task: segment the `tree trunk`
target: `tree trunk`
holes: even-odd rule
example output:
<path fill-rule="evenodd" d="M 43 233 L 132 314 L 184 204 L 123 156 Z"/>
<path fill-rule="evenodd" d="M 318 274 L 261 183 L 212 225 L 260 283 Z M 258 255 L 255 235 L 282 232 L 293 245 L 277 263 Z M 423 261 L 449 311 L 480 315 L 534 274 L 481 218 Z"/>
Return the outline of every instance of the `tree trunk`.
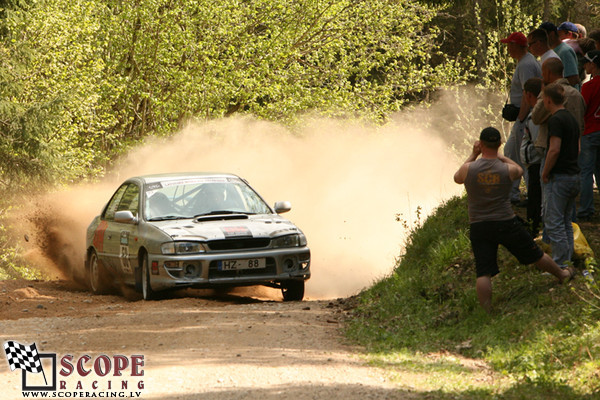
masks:
<path fill-rule="evenodd" d="M 549 21 L 550 19 L 551 0 L 544 0 L 543 15 L 543 21 Z"/>

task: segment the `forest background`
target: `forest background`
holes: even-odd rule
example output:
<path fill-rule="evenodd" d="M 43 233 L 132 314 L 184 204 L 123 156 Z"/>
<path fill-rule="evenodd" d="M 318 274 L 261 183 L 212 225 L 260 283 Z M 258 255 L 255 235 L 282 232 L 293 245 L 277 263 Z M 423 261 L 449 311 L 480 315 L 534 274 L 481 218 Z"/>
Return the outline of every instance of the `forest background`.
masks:
<path fill-rule="evenodd" d="M 281 122 L 293 128 L 299 116 L 310 112 L 333 117 L 351 117 L 382 123 L 393 113 L 412 105 L 432 103 L 441 89 L 454 89 L 466 84 L 474 85 L 477 95 L 487 100 L 477 115 L 458 119 L 451 129 L 469 129 L 471 124 L 499 122 L 500 110 L 514 65 L 499 40 L 514 31 L 528 32 L 544 19 L 558 23 L 567 20 L 583 24 L 589 31 L 600 26 L 600 4 L 578 0 L 561 1 L 477 0 L 448 1 L 368 0 L 225 0 L 217 2 L 202 0 L 0 0 L 0 185 L 6 189 L 40 183 L 67 183 L 100 177 L 117 157 L 148 136 L 170 136 L 192 119 L 208 120 L 242 114 Z M 457 114 L 469 112 L 470 95 L 456 91 Z"/>

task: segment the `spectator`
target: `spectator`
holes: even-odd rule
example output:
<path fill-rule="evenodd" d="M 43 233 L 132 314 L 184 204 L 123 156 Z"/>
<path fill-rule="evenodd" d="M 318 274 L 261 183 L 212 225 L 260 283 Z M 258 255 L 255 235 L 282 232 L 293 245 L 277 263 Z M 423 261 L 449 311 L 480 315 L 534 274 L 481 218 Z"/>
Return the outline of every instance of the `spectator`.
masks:
<path fill-rule="evenodd" d="M 591 32 L 590 33 L 588 36 L 590 39 L 594 40 L 596 48 L 596 50 L 600 50 L 600 29 L 596 29 Z"/>
<path fill-rule="evenodd" d="M 536 147 L 535 143 L 538 135 L 539 127 L 532 122 L 530 113 L 526 118 L 523 138 L 521 148 L 521 159 L 523 163 L 527 168 L 529 178 L 527 184 L 528 201 L 527 206 L 527 218 L 531 236 L 535 238 L 538 235 L 541 222 L 541 213 L 542 191 L 540 177 L 540 171 L 543 154 L 543 148 Z M 541 91 L 542 85 L 542 79 L 538 78 L 531 78 L 525 82 L 523 99 L 527 102 L 529 107 L 533 108 Z"/>
<path fill-rule="evenodd" d="M 563 76 L 568 80 L 571 85 L 579 89 L 580 78 L 579 78 L 577 66 L 577 58 L 575 52 L 568 44 L 564 43 L 560 40 L 556 26 L 550 22 L 545 22 L 540 25 L 540 28 L 546 30 L 548 37 L 549 46 L 558 54 L 564 66 Z"/>
<path fill-rule="evenodd" d="M 586 62 L 584 55 L 591 51 L 596 50 L 596 42 L 592 39 L 587 37 L 585 38 L 581 38 L 577 40 L 583 54 L 580 57 L 578 54 L 578 68 L 580 72 L 580 77 L 582 84 L 589 79 L 589 74 L 587 74 L 584 65 Z"/>
<path fill-rule="evenodd" d="M 524 121 L 530 111 L 528 105 L 522 101 L 523 93 L 523 85 L 529 79 L 535 77 L 541 77 L 541 69 L 539 64 L 533 55 L 527 51 L 527 38 L 520 32 L 515 32 L 500 41 L 508 45 L 508 52 L 511 57 L 518 61 L 511 80 L 510 95 L 510 102 L 519 108 L 519 113 L 504 148 L 504 154 L 521 166 L 520 153 L 521 142 L 523 134 Z M 520 193 L 520 177 L 514 180 L 510 198 L 511 202 L 515 204 L 521 204 Z"/>
<path fill-rule="evenodd" d="M 497 153 L 501 142 L 500 132 L 496 129 L 489 127 L 482 130 L 479 141 L 475 142 L 470 156 L 454 175 L 455 183 L 464 184 L 467 192 L 470 227 L 470 238 L 476 265 L 476 291 L 480 305 L 488 312 L 491 312 L 492 294 L 492 277 L 499 273 L 497 258 L 498 245 L 502 244 L 523 264 L 533 263 L 542 270 L 550 273 L 558 278 L 561 283 L 574 277 L 575 271 L 572 266 L 563 270 L 546 254 L 537 246 L 520 221 L 516 218 L 510 203 L 509 196 L 513 181 L 521 177 L 523 171 L 520 166 L 510 159 Z"/>
<path fill-rule="evenodd" d="M 576 23 L 575 26 L 577 27 L 578 31 L 578 39 L 586 38 L 587 36 L 587 31 L 585 27 L 583 25 Z"/>
<path fill-rule="evenodd" d="M 543 87 L 543 102 L 545 107 L 551 115 L 547 122 L 548 128 L 548 147 L 541 177 L 543 182 L 544 208 L 544 220 L 545 232 L 552 248 L 552 256 L 554 261 L 565 268 L 571 260 L 574 249 L 573 227 L 571 219 L 575 206 L 575 200 L 580 190 L 580 185 L 578 160 L 580 129 L 579 123 L 564 106 L 565 98 L 565 87 L 556 82 Z"/>
<path fill-rule="evenodd" d="M 595 211 L 593 199 L 593 177 L 596 166 L 600 159 L 600 51 L 596 50 L 586 53 L 585 58 L 587 62 L 584 65 L 587 73 L 591 74 L 592 78 L 582 86 L 581 94 L 587 106 L 584 119 L 585 122 L 583 134 L 581 138 L 581 149 L 579 157 L 579 165 L 581 169 L 581 183 L 580 206 L 577 215 L 577 219 L 589 219 L 594 215 Z M 599 176 L 596 174 L 596 184 L 599 184 Z"/>
<path fill-rule="evenodd" d="M 584 126 L 585 102 L 579 91 L 573 88 L 563 76 L 563 65 L 560 59 L 551 58 L 542 63 L 542 74 L 544 86 L 555 82 L 562 84 L 564 88 L 565 108 L 573 114 L 580 127 L 580 134 L 583 133 Z M 535 144 L 539 147 L 546 149 L 547 145 L 547 121 L 550 116 L 550 112 L 545 107 L 540 95 L 538 101 L 533 109 L 531 114 L 533 123 L 540 126 L 538 137 Z"/>
<path fill-rule="evenodd" d="M 574 40 L 579 38 L 579 32 L 577 27 L 573 22 L 566 21 L 562 23 L 557 27 L 557 32 L 558 36 L 561 41 Z"/>
<path fill-rule="evenodd" d="M 535 56 L 540 57 L 540 65 L 549 58 L 559 58 L 555 51 L 550 48 L 548 42 L 548 36 L 545 30 L 538 28 L 529 33 L 528 38 L 527 36 L 529 51 Z"/>

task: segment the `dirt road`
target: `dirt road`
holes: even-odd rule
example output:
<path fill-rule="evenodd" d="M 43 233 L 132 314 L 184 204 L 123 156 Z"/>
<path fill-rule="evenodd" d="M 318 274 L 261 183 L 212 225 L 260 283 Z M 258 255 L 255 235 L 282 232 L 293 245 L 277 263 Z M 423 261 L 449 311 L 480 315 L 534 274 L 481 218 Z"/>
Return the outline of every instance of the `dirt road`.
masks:
<path fill-rule="evenodd" d="M 133 296 L 94 296 L 68 282 L 1 281 L 0 286 L 0 323 L 1 341 L 15 340 L 23 344 L 36 343 L 40 353 L 56 353 L 59 360 L 57 370 L 61 370 L 61 357 L 73 355 L 72 366 L 81 356 L 89 355 L 90 359 L 83 359 L 83 371 L 92 370 L 88 376 L 82 377 L 74 373 L 66 377 L 58 375 L 58 394 L 71 397 L 104 393 L 154 399 L 364 399 L 415 398 L 415 394 L 398 388 L 387 380 L 384 371 L 367 365 L 362 361 L 359 350 L 344 343 L 339 331 L 345 305 L 343 301 L 310 301 L 287 303 L 249 295 L 243 292 L 219 295 L 208 292 L 188 290 L 158 301 L 144 302 Z M 93 368 L 94 362 L 104 354 L 111 361 L 113 369 L 117 365 L 113 355 L 143 355 L 143 376 L 132 376 L 127 368 L 120 377 L 110 373 L 102 378 Z M 22 398 L 21 370 L 11 371 L 4 359 L 0 364 L 1 398 Z M 124 382 L 127 390 L 121 390 Z"/>

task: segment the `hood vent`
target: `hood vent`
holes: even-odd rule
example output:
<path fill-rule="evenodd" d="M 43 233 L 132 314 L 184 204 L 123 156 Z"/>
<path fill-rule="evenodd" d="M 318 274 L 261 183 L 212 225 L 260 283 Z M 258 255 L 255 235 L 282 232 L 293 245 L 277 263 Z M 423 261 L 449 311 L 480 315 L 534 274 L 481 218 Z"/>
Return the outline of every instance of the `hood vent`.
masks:
<path fill-rule="evenodd" d="M 201 216 L 194 219 L 195 222 L 216 221 L 225 220 L 231 220 L 248 219 L 248 215 L 244 214 L 220 214 L 218 215 L 211 215 Z"/>

